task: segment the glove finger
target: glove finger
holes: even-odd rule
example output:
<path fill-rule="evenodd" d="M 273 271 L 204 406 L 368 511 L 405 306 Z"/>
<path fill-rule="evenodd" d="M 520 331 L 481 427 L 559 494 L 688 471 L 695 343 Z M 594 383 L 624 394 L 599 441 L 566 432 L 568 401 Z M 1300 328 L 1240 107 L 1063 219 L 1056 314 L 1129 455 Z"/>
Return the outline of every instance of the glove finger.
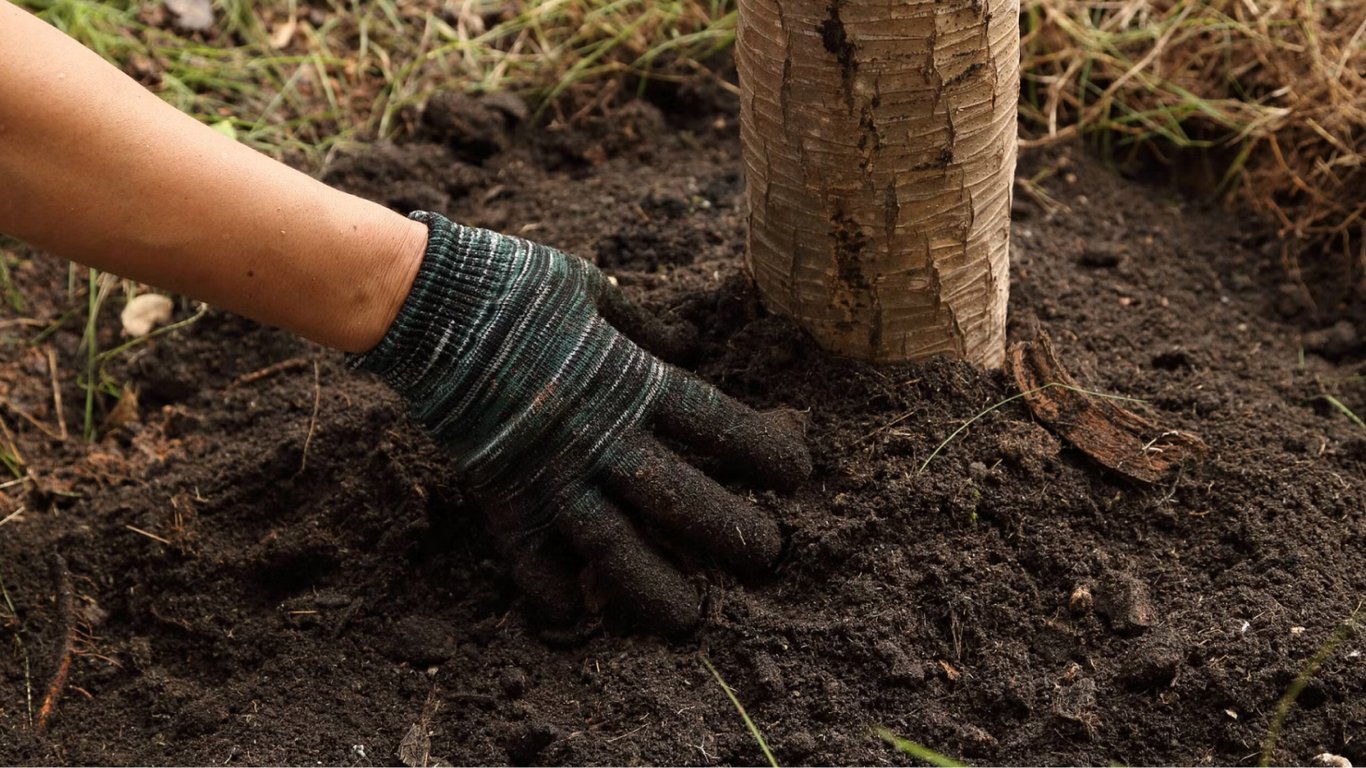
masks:
<path fill-rule="evenodd" d="M 579 569 L 570 549 L 562 539 L 553 523 L 543 519 L 538 521 L 530 509 L 505 506 L 489 514 L 489 530 L 495 544 L 508 566 L 514 582 L 524 595 L 529 605 L 528 615 L 554 625 L 569 624 L 584 612 L 577 574 Z"/>
<path fill-rule="evenodd" d="M 776 560 L 782 545 L 781 533 L 771 517 L 745 498 L 732 493 L 678 456 L 653 440 L 646 438 L 632 443 L 604 470 L 603 481 L 609 494 L 624 501 L 668 536 L 680 538 L 689 545 L 713 557 L 729 570 L 748 575 L 760 573 Z"/>
<path fill-rule="evenodd" d="M 576 259 L 583 270 L 583 275 L 598 311 L 607 322 L 638 345 L 665 361 L 681 365 L 690 364 L 697 353 L 697 331 L 691 324 L 684 322 L 667 323 L 654 314 L 645 310 L 634 303 L 596 267 L 581 259 Z"/>
<path fill-rule="evenodd" d="M 682 441 L 695 450 L 724 461 L 746 475 L 756 478 L 762 485 L 782 491 L 793 490 L 812 473 L 812 460 L 805 441 L 805 417 L 792 409 L 758 412 L 722 393 L 710 385 L 689 374 L 675 370 L 655 411 L 655 425 L 664 434 Z"/>
<path fill-rule="evenodd" d="M 596 489 L 584 489 L 573 501 L 561 507 L 558 518 L 559 528 L 584 558 L 588 560 L 611 598 L 629 607 L 632 612 L 665 635 L 682 634 L 694 626 L 700 618 L 700 602 L 697 592 L 681 573 L 644 540 L 621 509 L 606 499 Z"/>

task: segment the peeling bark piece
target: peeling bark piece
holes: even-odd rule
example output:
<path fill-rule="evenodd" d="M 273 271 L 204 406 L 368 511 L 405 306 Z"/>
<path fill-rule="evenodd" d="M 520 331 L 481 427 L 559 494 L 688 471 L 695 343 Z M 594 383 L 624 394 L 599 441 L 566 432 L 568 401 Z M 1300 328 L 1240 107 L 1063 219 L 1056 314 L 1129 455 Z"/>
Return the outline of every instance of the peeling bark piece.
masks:
<path fill-rule="evenodd" d="M 1093 733 L 1100 726 L 1100 719 L 1097 712 L 1098 702 L 1098 688 L 1094 680 L 1086 677 L 1071 681 L 1061 682 L 1054 687 L 1051 696 L 1051 711 L 1053 715 L 1063 720 L 1071 722 L 1083 727 L 1088 734 Z"/>
<path fill-rule="evenodd" d="M 1061 364 L 1049 337 L 1041 332 L 1034 341 L 1013 344 L 1010 351 L 1010 366 L 1016 382 L 1034 417 L 1103 466 L 1134 480 L 1150 483 L 1158 482 L 1183 463 L 1202 459 L 1208 451 L 1205 443 L 1193 433 L 1168 429 L 1113 402 L 1081 393 L 1076 382 Z"/>
<path fill-rule="evenodd" d="M 1102 582 L 1096 602 L 1096 610 L 1106 616 L 1113 630 L 1123 635 L 1137 635 L 1157 623 L 1157 617 L 1146 585 L 1131 575 L 1121 573 L 1109 576 Z"/>

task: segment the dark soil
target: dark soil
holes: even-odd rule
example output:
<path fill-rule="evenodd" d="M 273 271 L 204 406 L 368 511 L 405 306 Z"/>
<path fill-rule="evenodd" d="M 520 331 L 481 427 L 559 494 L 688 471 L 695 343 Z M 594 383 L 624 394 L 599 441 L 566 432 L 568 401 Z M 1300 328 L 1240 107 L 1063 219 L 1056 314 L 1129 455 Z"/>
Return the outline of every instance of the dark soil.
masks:
<path fill-rule="evenodd" d="M 459 122 L 435 114 L 410 144 L 368 147 L 335 163 L 328 180 L 397 207 L 443 209 L 459 220 L 527 236 L 596 260 L 647 306 L 697 325 L 703 344 L 696 371 L 752 406 L 806 410 L 816 474 L 795 493 L 753 496 L 780 520 L 788 541 L 775 574 L 748 585 L 708 572 L 705 625 L 683 641 L 655 638 L 611 611 L 547 636 L 525 614 L 473 510 L 466 507 L 441 455 L 404 419 L 399 402 L 376 380 L 346 371 L 337 355 L 220 312 L 122 355 L 109 373 L 139 388 L 139 416 L 91 446 L 49 437 L 19 411 L 56 430 L 46 349 L 55 349 L 68 427 L 80 432 L 80 316 L 33 348 L 10 342 L 0 352 L 1 414 L 37 483 L 6 488 L 0 531 L 0 575 L 13 610 L 0 601 L 0 761 L 7 763 L 269 763 L 396 764 L 401 756 L 462 763 L 760 763 L 762 753 L 701 659 L 709 658 L 742 700 L 782 763 L 907 763 L 872 731 L 880 725 L 950 756 L 991 763 L 1255 763 L 1282 694 L 1366 596 L 1366 435 L 1322 395 L 1366 414 L 1361 326 L 1313 316 L 1280 268 L 1277 246 L 1247 219 L 1186 204 L 1167 190 L 1120 180 L 1075 146 L 1025 153 L 1020 168 L 1047 196 L 1016 190 L 1012 336 L 1046 330 L 1083 387 L 1145 400 L 1138 410 L 1170 427 L 1200 434 L 1210 457 L 1151 487 L 1111 474 L 1050 433 L 1017 400 L 976 421 L 919 473 L 918 467 L 961 422 L 1016 392 L 1008 376 L 946 361 L 878 368 L 823 355 L 787 322 L 764 314 L 743 275 L 742 181 L 734 113 L 725 108 L 680 117 L 639 102 L 608 116 L 583 116 L 573 128 L 529 132 L 508 104 Z M 1299 695 L 1279 736 L 1276 760 L 1301 763 L 1326 750 L 1366 765 L 1366 634 L 1339 643 Z M 38 257 L 13 266 L 30 317 L 46 326 L 83 297 L 68 298 L 65 265 Z M 43 735 L 33 728 L 64 632 L 55 556 L 69 564 L 78 637 L 69 680 Z M 39 332 L 8 313 L 2 335 L 29 338 Z M 118 300 L 110 300 L 103 348 L 116 344 Z M 281 371 L 245 383 L 237 378 L 290 359 Z"/>

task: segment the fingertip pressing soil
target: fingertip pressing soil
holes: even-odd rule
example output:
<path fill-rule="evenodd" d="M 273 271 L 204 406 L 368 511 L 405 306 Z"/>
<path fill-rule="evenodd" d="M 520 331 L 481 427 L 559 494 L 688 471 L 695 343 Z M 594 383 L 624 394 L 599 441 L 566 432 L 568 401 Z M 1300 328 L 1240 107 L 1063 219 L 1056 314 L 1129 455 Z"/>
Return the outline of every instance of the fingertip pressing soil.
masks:
<path fill-rule="evenodd" d="M 1164 189 L 1123 181 L 1072 145 L 1025 152 L 1019 175 L 1039 181 L 1015 196 L 1010 335 L 1019 340 L 1045 329 L 1082 387 L 1144 400 L 1135 410 L 1205 440 L 1209 458 L 1150 486 L 1109 473 L 1034 420 L 1019 399 L 996 408 L 932 453 L 964 422 L 1017 392 L 1009 376 L 946 360 L 879 368 L 823 354 L 789 323 L 764 313 L 743 275 L 742 181 L 734 112 L 677 116 L 638 101 L 621 113 L 582 116 L 574 126 L 532 130 L 505 107 L 485 109 L 486 125 L 458 125 L 433 113 L 419 142 L 361 148 L 333 165 L 327 180 L 400 209 L 430 208 L 595 259 L 642 305 L 698 328 L 697 374 L 752 407 L 803 411 L 815 471 L 790 495 L 732 484 L 778 518 L 787 543 L 772 576 L 743 584 L 708 570 L 692 575 L 704 595 L 702 626 L 684 640 L 659 638 L 611 610 L 572 629 L 546 633 L 522 603 L 439 452 L 404 419 L 399 402 L 376 380 L 346 371 L 335 354 L 219 312 L 122 355 L 109 372 L 139 387 L 139 418 L 92 445 L 54 439 L 35 424 L 56 425 L 47 350 L 54 350 L 68 428 L 81 430 L 79 316 L 33 347 L 6 343 L 0 357 L 5 422 L 36 483 L 7 489 L 0 538 L 0 575 L 15 615 L 0 601 L 0 762 L 392 764 L 416 756 L 456 763 L 754 764 L 764 756 L 700 658 L 706 655 L 741 699 L 782 764 L 909 763 L 872 732 L 878 725 L 955 758 L 992 763 L 1255 764 L 1283 693 L 1366 596 L 1366 435 L 1323 396 L 1366 414 L 1358 319 L 1315 318 L 1281 270 L 1275 244 L 1247 218 L 1188 204 Z M 1301 763 L 1324 751 L 1366 764 L 1366 668 L 1360 631 L 1333 647 L 1280 728 L 1274 760 Z M 74 585 L 78 638 L 69 679 L 43 736 L 31 726 L 65 632 L 49 562 L 62 555 Z M 65 265 L 39 257 L 15 264 L 15 280 L 44 326 L 85 298 L 67 295 Z M 475 131 L 497 133 L 476 151 L 449 142 Z M 113 306 L 101 349 L 118 343 Z"/>

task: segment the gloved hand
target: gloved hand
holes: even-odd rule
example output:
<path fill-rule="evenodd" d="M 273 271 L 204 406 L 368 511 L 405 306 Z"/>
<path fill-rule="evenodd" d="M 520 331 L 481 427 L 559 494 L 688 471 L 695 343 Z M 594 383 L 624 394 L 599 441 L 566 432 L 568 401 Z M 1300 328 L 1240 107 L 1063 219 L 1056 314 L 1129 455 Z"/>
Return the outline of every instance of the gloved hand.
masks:
<path fill-rule="evenodd" d="M 668 328 L 630 303 L 589 262 L 528 241 L 454 223 L 434 213 L 411 214 L 430 228 L 427 250 L 410 294 L 384 339 L 371 352 L 351 357 L 351 365 L 378 373 L 407 400 L 411 413 L 453 457 L 465 489 L 482 509 L 519 585 L 551 621 L 564 621 L 580 611 L 579 573 L 586 562 L 594 584 L 668 634 L 689 628 L 700 618 L 697 591 L 658 548 L 664 541 L 742 573 L 766 569 L 778 555 L 782 540 L 775 523 L 752 503 L 728 491 L 660 443 L 656 432 L 721 460 L 763 485 L 789 490 L 810 474 L 811 464 L 798 419 L 790 412 L 757 413 L 642 349 L 632 339 L 652 349 L 677 345 Z"/>

